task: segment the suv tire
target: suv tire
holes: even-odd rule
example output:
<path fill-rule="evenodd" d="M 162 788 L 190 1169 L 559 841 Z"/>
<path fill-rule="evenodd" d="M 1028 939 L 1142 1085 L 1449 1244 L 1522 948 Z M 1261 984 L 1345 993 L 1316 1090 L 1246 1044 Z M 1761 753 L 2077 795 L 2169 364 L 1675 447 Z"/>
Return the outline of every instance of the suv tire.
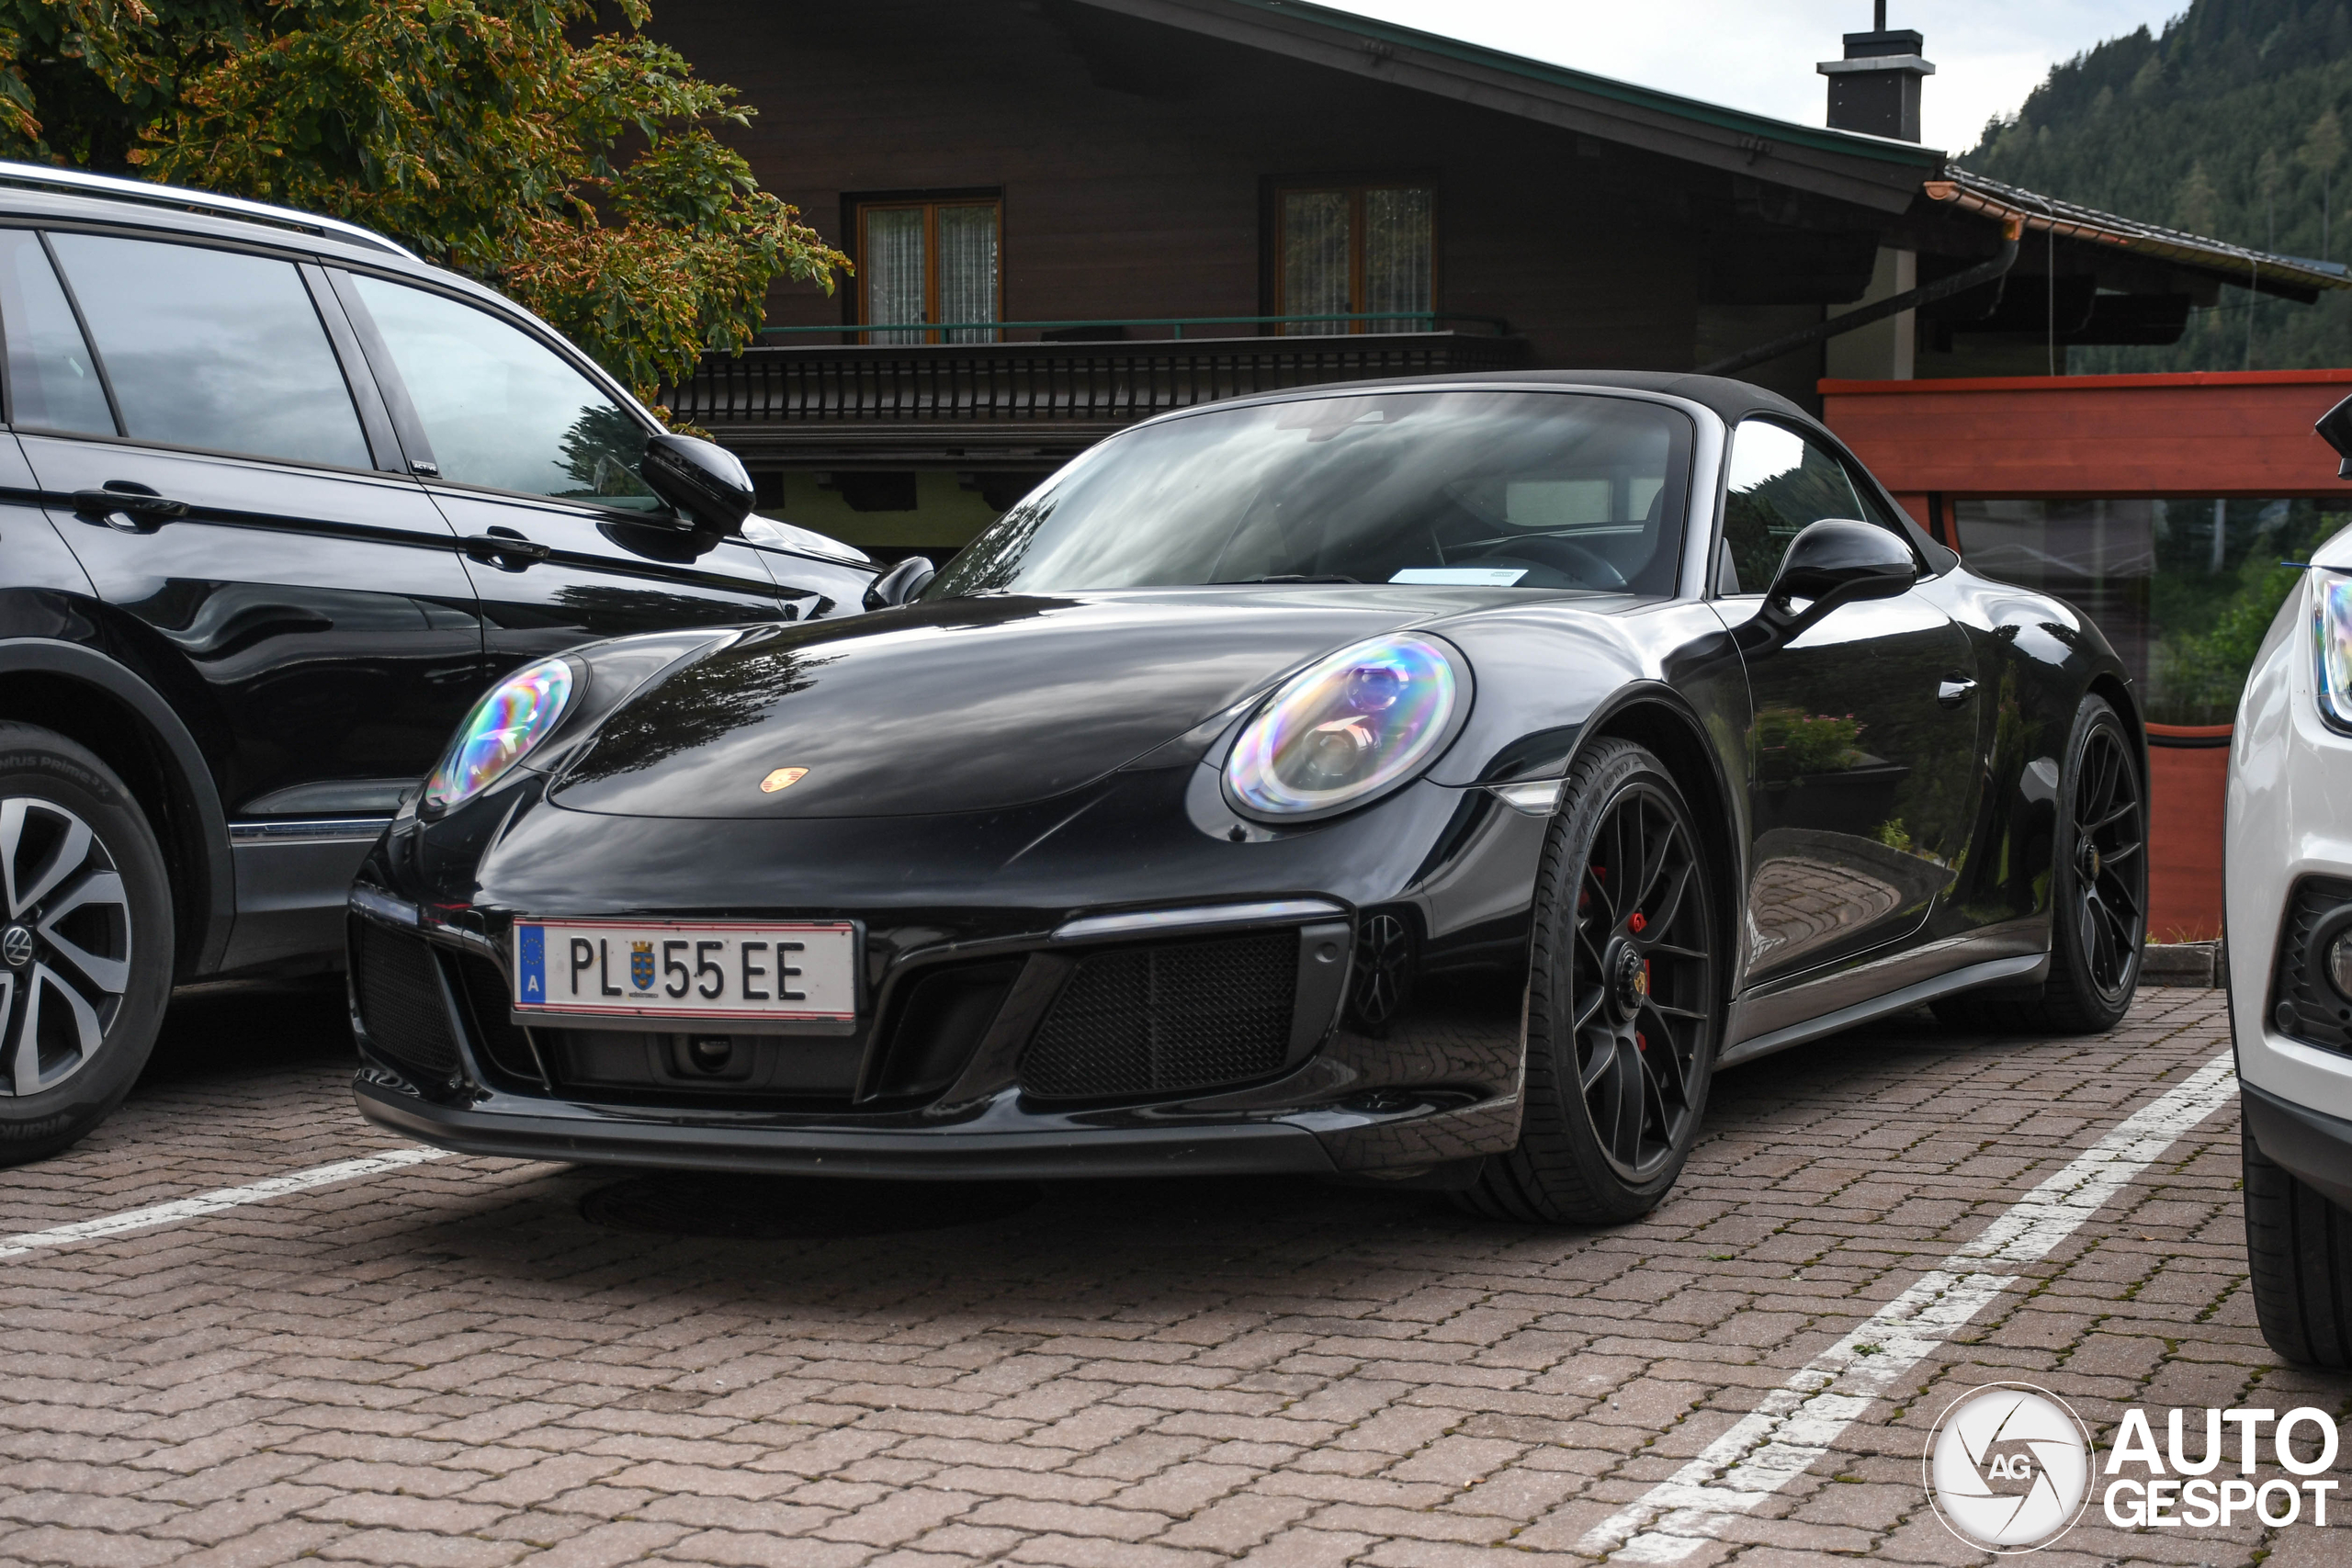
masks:
<path fill-rule="evenodd" d="M 2244 1157 L 2244 1206 L 2252 1288 L 2259 1326 L 2266 1341 L 2285 1359 L 2302 1366 L 2334 1369 L 2352 1368 L 2352 1215 L 2263 1154 L 2250 1133 L 2242 1132 Z"/>
<path fill-rule="evenodd" d="M 123 1100 L 148 1060 L 169 996 L 175 951 L 169 884 L 155 837 L 133 796 L 116 774 L 86 749 L 50 730 L 0 721 L 0 1167 L 40 1158 L 74 1145 Z"/>

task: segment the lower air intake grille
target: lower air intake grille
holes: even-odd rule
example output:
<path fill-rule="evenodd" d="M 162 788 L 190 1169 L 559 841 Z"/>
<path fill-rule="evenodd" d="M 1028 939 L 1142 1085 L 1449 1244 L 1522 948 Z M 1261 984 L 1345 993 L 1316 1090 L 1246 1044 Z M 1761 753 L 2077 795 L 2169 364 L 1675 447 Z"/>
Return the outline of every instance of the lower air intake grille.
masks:
<path fill-rule="evenodd" d="M 2346 923 L 2342 917 L 2352 905 L 2352 883 L 2309 878 L 2295 886 L 2281 934 L 2272 1011 L 2272 1025 L 2289 1036 L 2331 1051 L 2352 1054 L 2352 1004 L 2337 993 L 2325 974 L 2325 948 Z"/>
<path fill-rule="evenodd" d="M 363 1021 L 371 1047 L 394 1064 L 438 1079 L 453 1075 L 459 1066 L 457 1043 L 433 953 L 424 940 L 385 930 L 368 919 L 356 919 L 356 985 Z"/>
<path fill-rule="evenodd" d="M 475 1026 L 474 1038 L 481 1055 L 505 1074 L 535 1083 L 542 1082 L 539 1067 L 523 1029 L 512 1022 L 507 976 L 488 957 L 459 953 L 455 964 Z"/>
<path fill-rule="evenodd" d="M 1085 959 L 1059 995 L 1021 1060 L 1020 1079 L 1027 1093 L 1053 1099 L 1108 1098 L 1200 1089 L 1263 1077 L 1279 1069 L 1289 1049 L 1300 942 L 1296 932 L 1286 931 L 1250 937 L 1101 953 Z"/>

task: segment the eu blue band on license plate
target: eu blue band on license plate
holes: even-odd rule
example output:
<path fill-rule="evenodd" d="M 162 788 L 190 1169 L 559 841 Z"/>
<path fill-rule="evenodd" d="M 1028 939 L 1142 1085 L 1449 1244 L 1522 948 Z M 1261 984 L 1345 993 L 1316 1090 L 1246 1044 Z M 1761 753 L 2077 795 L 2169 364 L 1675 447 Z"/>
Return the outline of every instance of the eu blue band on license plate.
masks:
<path fill-rule="evenodd" d="M 516 956 L 516 987 L 518 1002 L 526 1005 L 543 1004 L 546 999 L 545 967 L 545 929 L 537 926 L 520 926 L 517 931 Z"/>
<path fill-rule="evenodd" d="M 854 1023 L 856 1014 L 856 928 L 852 921 L 518 920 L 514 927 L 514 1012 L 518 1015 L 775 1023 Z"/>

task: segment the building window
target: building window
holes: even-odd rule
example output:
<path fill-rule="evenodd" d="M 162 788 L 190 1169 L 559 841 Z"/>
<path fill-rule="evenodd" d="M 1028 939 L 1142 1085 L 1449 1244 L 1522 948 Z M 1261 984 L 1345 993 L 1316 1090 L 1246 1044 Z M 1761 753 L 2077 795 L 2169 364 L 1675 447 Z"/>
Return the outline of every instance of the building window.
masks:
<path fill-rule="evenodd" d="M 2340 500 L 2168 498 L 2165 499 L 1960 499 L 1951 504 L 1957 544 L 1972 570 L 2065 598 L 2098 626 L 2140 685 L 2148 721 L 2181 727 L 2232 724 L 2252 660 L 2300 570 L 2280 561 L 2307 559 L 2310 549 L 2352 521 Z"/>
<path fill-rule="evenodd" d="M 892 324 L 923 322 L 974 323 L 1001 321 L 1001 202 L 994 197 L 867 203 L 858 208 L 858 288 L 861 322 Z M 888 343 L 991 342 L 999 335 L 991 327 L 965 325 L 945 330 L 906 330 L 866 333 L 865 341 Z"/>
<path fill-rule="evenodd" d="M 1283 332 L 1297 334 L 1429 330 L 1434 323 L 1425 313 L 1433 308 L 1433 191 L 1425 185 L 1374 185 L 1282 187 L 1276 191 L 1275 313 L 1290 317 L 1409 313 L 1408 319 L 1367 321 L 1326 321 L 1286 323 Z"/>

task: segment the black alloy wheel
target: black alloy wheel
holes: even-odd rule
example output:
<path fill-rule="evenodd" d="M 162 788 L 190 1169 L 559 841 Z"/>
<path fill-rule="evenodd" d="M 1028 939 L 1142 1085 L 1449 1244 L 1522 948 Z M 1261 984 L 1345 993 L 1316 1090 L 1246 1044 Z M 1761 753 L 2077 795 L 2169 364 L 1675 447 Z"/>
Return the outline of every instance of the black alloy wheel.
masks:
<path fill-rule="evenodd" d="M 1939 999 L 1934 1010 L 1950 1023 L 2007 1032 L 2079 1034 L 2104 1032 L 2120 1023 L 2135 994 L 2144 938 L 2148 870 L 2145 792 L 2136 742 L 2113 707 L 2099 696 L 2086 695 L 2078 709 L 2065 757 L 2051 877 L 2051 966 L 2037 994 L 1998 991 Z"/>
<path fill-rule="evenodd" d="M 1720 1034 L 1722 976 L 1710 873 L 1690 812 L 1671 775 L 1651 752 L 1629 742 L 1607 739 L 1593 746 L 1571 772 L 1539 874 L 1539 901 L 1528 998 L 1527 1070 L 1521 1143 L 1510 1154 L 1490 1158 L 1466 1201 L 1476 1212 L 1525 1222 L 1600 1224 L 1628 1221 L 1654 1208 L 1670 1190 L 1697 1138 Z"/>
<path fill-rule="evenodd" d="M 2144 817 L 2139 766 L 2109 709 L 2102 721 L 2090 724 L 2076 764 L 2077 777 L 2072 802 L 2072 906 L 2060 913 L 2072 921 L 2084 976 L 2103 1004 L 2118 1011 L 2128 1003 L 2136 979 L 2144 920 L 2146 869 Z"/>
<path fill-rule="evenodd" d="M 0 1166 L 41 1157 L 78 1140 L 119 1103 L 147 1060 L 168 995 L 173 957 L 173 928 L 164 868 L 153 834 L 127 788 L 97 758 L 65 738 L 27 726 L 0 723 Z"/>

